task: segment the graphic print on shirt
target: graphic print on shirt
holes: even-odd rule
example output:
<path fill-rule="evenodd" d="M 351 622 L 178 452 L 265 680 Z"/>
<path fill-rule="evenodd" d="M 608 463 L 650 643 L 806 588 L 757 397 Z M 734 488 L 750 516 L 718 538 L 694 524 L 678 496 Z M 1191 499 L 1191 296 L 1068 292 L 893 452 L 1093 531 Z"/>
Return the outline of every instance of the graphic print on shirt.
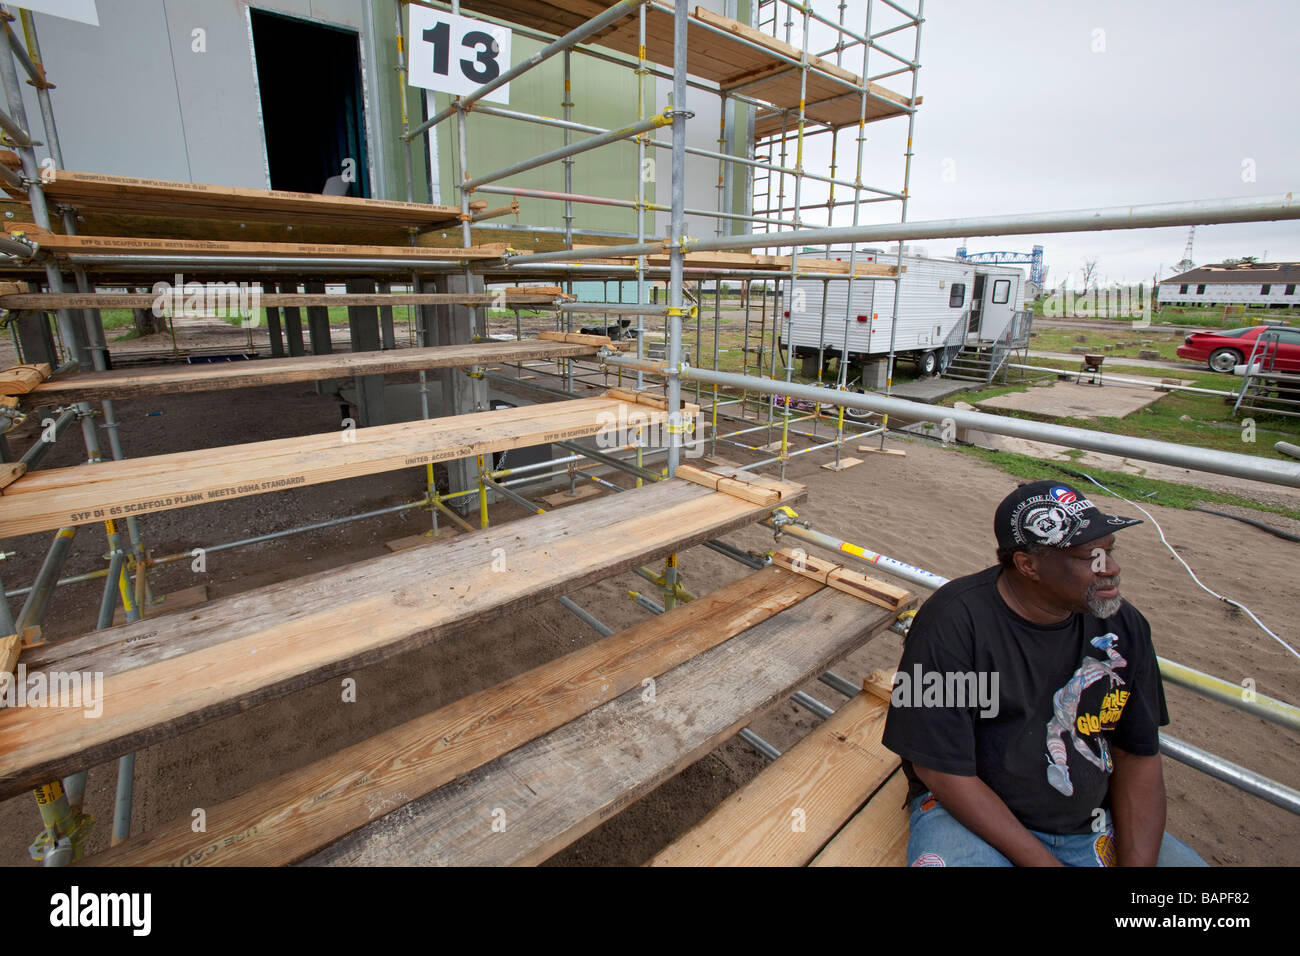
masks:
<path fill-rule="evenodd" d="M 1110 726 L 1103 728 L 1099 719 L 1095 731 L 1087 715 L 1081 718 L 1077 713 L 1084 690 L 1104 678 L 1109 678 L 1111 689 L 1126 682 L 1115 672 L 1117 668 L 1127 666 L 1127 661 L 1114 649 L 1118 636 L 1112 632 L 1092 639 L 1091 644 L 1107 654 L 1107 661 L 1086 657 L 1072 676 L 1052 697 L 1053 715 L 1046 725 L 1046 741 L 1048 762 L 1047 773 L 1048 784 L 1065 796 L 1071 796 L 1074 791 L 1068 768 L 1068 752 L 1065 742 L 1067 734 L 1077 752 L 1105 773 L 1112 771 L 1112 761 L 1105 737 L 1097 737 L 1099 752 L 1095 753 L 1084 738 L 1097 730 L 1112 728 L 1127 699 L 1127 692 L 1121 692 L 1123 700 L 1108 695 L 1103 705 Z"/>

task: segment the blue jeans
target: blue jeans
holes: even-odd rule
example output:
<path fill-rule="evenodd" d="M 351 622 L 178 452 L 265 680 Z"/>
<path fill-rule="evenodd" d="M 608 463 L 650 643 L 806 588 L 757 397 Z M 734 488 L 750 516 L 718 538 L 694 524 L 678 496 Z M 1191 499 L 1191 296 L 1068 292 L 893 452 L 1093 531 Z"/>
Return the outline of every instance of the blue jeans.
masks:
<path fill-rule="evenodd" d="M 907 858 L 909 866 L 1013 866 L 1011 862 L 1001 853 L 961 824 L 933 799 L 929 792 L 916 797 L 911 806 Z M 1030 830 L 1033 835 L 1066 866 L 1114 866 L 1116 849 L 1113 828 L 1108 826 L 1104 832 L 1060 835 Z M 1163 836 L 1156 865 L 1161 867 L 1208 866 L 1197 853 L 1166 832 Z"/>

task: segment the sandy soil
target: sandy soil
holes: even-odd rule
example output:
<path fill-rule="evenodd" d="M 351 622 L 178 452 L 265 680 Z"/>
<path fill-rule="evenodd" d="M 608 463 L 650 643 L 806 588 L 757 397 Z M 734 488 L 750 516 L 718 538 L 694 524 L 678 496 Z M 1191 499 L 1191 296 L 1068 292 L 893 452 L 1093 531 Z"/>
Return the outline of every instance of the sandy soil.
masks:
<path fill-rule="evenodd" d="M 135 833 L 253 787 L 260 782 L 598 639 L 597 635 L 554 601 L 522 614 L 470 628 L 408 655 L 358 673 L 358 703 L 341 708 L 335 684 L 318 686 L 143 750 L 136 757 Z M 814 526 L 950 577 L 976 571 L 993 563 L 991 509 L 1016 480 L 959 452 L 909 440 L 906 457 L 866 456 L 864 464 L 840 474 L 821 470 L 826 451 L 794 459 L 787 475 L 810 485 L 810 502 L 799 510 Z M 1196 588 L 1149 523 L 1125 532 L 1117 556 L 1124 568 L 1125 593 L 1150 619 L 1160 654 L 1235 682 L 1253 678 L 1259 693 L 1300 701 L 1300 663 L 1238 612 Z M 127 454 L 137 456 L 332 430 L 338 426 L 338 402 L 307 385 L 117 402 Z M 1296 545 L 1227 518 L 1150 507 L 1173 545 L 1208 585 L 1247 604 L 1269 625 L 1296 644 Z M 421 476 L 413 470 L 147 516 L 140 525 L 156 556 L 386 505 L 419 495 Z M 741 741 L 730 741 L 560 853 L 554 864 L 640 864 L 760 770 L 765 761 Z M 1170 830 L 1216 865 L 1295 865 L 1300 863 L 1300 828 L 1294 815 L 1166 759 Z M 194 574 L 187 561 L 158 569 L 153 586 L 163 594 L 206 582 L 213 598 L 385 553 L 384 541 L 423 531 L 428 516 L 413 510 L 210 556 L 206 574 Z M 1170 685 L 1171 734 L 1293 787 L 1300 787 L 1300 735 Z M 54 641 L 92 628 L 101 587 L 88 582 L 60 588 L 47 619 L 46 635 Z M 645 582 L 626 574 L 570 595 L 616 629 L 645 618 L 623 593 Z M 31 796 L 0 803 L 0 865 L 21 863 L 40 823 Z M 702 594 L 745 573 L 744 567 L 710 551 L 695 548 L 680 558 L 687 588 Z M 800 739 L 818 721 L 789 703 L 753 723 L 754 730 L 782 749 Z M 110 765 L 90 769 L 87 808 L 98 820 L 91 851 L 107 846 L 115 771 Z M 4 580 L 10 589 L 31 582 L 49 539 L 39 535 L 9 541 Z M 887 633 L 834 668 L 850 680 L 897 662 L 902 639 Z M 88 528 L 79 533 L 66 569 L 72 574 L 101 566 L 103 531 Z M 83 454 L 75 431 L 53 449 L 44 466 L 73 465 Z M 767 549 L 771 533 L 749 528 L 727 538 L 744 548 Z M 804 689 L 834 707 L 844 699 L 814 680 Z M 494 522 L 520 516 L 500 505 Z"/>

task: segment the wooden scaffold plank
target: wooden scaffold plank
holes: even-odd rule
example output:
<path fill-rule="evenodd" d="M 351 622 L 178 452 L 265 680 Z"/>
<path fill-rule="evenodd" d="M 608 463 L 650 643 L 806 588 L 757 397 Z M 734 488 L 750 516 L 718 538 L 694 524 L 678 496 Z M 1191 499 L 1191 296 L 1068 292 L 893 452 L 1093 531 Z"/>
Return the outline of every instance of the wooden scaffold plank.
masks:
<path fill-rule="evenodd" d="M 92 400 L 244 388 L 332 378 L 527 361 L 590 356 L 597 354 L 599 346 L 531 339 L 515 342 L 491 342 L 369 352 L 344 352 L 234 363 L 140 369 L 119 369 L 59 376 L 32 389 L 30 401 L 53 402 Z"/>
<path fill-rule="evenodd" d="M 450 260 L 489 260 L 502 257 L 508 249 L 504 243 L 480 245 L 467 248 L 445 247 L 434 251 L 429 248 L 406 246 L 296 242 L 228 241 L 223 240 L 86 235 L 70 236 L 52 232 L 28 223 L 5 223 L 7 234 L 34 242 L 42 249 L 66 255 L 112 254 L 117 255 L 174 255 L 262 257 L 410 259 L 414 264 Z M 9 306 L 5 308 L 34 306 Z"/>
<path fill-rule="evenodd" d="M 653 700 L 636 689 L 389 815 L 376 820 L 306 861 L 310 864 L 357 865 L 520 865 L 543 861 L 702 756 L 776 704 L 800 684 L 890 625 L 895 616 L 880 608 L 870 608 L 834 590 L 825 589 L 656 679 Z M 492 826 L 495 809 L 505 828 Z"/>
<path fill-rule="evenodd" d="M 610 399 L 595 398 L 546 403 L 418 421 L 148 457 L 30 472 L 0 490 L 0 537 L 73 526 L 248 496 L 403 468 L 473 457 L 481 454 L 591 436 L 611 427 L 625 403 Z M 666 413 L 635 406 L 650 427 L 667 421 Z"/>
<path fill-rule="evenodd" d="M 194 834 L 189 816 L 164 824 L 93 860 L 98 865 L 280 865 L 295 862 L 374 819 L 382 809 L 411 801 L 605 703 L 821 590 L 816 583 L 770 568 L 748 575 L 710 594 L 494 686 L 447 705 L 295 771 L 283 775 L 209 809 L 207 833 Z"/>
<path fill-rule="evenodd" d="M 904 804 L 909 789 L 907 780 L 900 768 L 876 792 L 808 865 L 813 866 L 864 867 L 905 866 L 909 816 Z"/>
<path fill-rule="evenodd" d="M 764 518 L 767 509 L 673 479 L 618 495 L 615 507 L 599 499 L 459 537 L 440 547 L 416 548 L 217 600 L 192 609 L 33 649 L 24 661 L 28 673 L 102 673 L 102 714 L 90 721 L 77 707 L 24 707 L 0 711 L 0 799 L 311 685 L 392 657 L 457 629 L 569 591 Z M 855 619 L 869 620 L 858 606 Z M 505 554 L 505 571 L 495 558 Z"/>
<path fill-rule="evenodd" d="M 834 714 L 691 829 L 654 857 L 652 866 L 800 866 L 810 862 L 879 785 L 899 767 L 898 757 L 883 746 L 881 736 L 889 704 L 864 691 L 838 709 Z"/>
<path fill-rule="evenodd" d="M 58 169 L 41 182 L 47 199 L 81 208 L 110 208 L 182 216 L 187 215 L 307 224 L 336 222 L 343 224 L 422 227 L 444 222 L 459 223 L 460 208 L 382 199 L 370 199 L 143 178 Z M 478 209 L 486 209 L 486 201 L 478 201 Z"/>

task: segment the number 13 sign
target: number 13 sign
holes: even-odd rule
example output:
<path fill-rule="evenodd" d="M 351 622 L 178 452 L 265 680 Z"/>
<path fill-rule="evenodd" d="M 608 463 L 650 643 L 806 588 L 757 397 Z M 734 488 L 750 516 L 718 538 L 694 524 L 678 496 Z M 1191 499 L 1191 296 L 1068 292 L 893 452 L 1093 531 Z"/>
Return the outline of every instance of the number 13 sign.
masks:
<path fill-rule="evenodd" d="M 409 79 L 412 86 L 458 95 L 471 93 L 483 84 L 494 80 L 510 67 L 510 49 L 511 33 L 509 28 L 410 4 L 410 43 Z M 509 103 L 508 82 L 487 95 L 485 99 Z"/>

